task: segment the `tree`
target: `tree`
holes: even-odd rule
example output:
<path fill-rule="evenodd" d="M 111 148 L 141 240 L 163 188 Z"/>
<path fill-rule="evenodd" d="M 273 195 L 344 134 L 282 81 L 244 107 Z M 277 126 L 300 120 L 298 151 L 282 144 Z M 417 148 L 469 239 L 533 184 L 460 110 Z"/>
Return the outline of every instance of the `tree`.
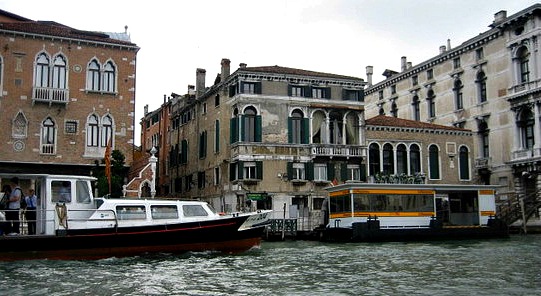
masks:
<path fill-rule="evenodd" d="M 121 151 L 117 150 L 113 150 L 111 158 L 111 188 L 110 197 L 123 197 L 122 189 L 124 184 L 125 177 L 127 177 L 128 169 L 125 165 L 125 157 Z M 109 187 L 107 178 L 105 174 L 105 159 L 101 159 L 101 165 L 100 162 L 96 161 L 96 166 L 93 170 L 93 175 L 98 179 L 97 182 L 98 196 L 105 196 L 109 194 Z"/>

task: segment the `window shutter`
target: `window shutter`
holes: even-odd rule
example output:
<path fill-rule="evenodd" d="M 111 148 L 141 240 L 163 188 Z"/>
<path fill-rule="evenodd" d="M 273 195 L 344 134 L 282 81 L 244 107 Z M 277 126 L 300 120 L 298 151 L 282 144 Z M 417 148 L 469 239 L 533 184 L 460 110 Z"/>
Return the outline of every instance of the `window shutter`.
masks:
<path fill-rule="evenodd" d="M 312 97 L 312 90 L 310 85 L 308 85 L 304 87 L 304 97 Z"/>
<path fill-rule="evenodd" d="M 239 93 L 244 93 L 244 83 L 242 80 L 240 83 L 240 88 L 238 92 Z"/>
<path fill-rule="evenodd" d="M 236 89 L 236 84 L 233 84 L 229 86 L 229 97 L 233 97 L 235 95 Z"/>
<path fill-rule="evenodd" d="M 367 166 L 365 164 L 361 164 L 360 167 L 360 181 L 362 181 L 366 182 L 367 180 Z"/>
<path fill-rule="evenodd" d="M 341 181 L 344 181 L 349 180 L 348 176 L 347 163 L 343 163 L 340 165 L 341 171 Z"/>
<path fill-rule="evenodd" d="M 348 95 L 348 90 L 344 89 L 342 89 L 342 100 L 349 100 Z"/>
<path fill-rule="evenodd" d="M 256 117 L 255 115 L 255 142 L 261 142 L 262 140 L 262 120 L 261 115 L 257 115 Z"/>
<path fill-rule="evenodd" d="M 292 180 L 293 178 L 293 164 L 292 162 L 288 162 L 287 165 L 287 176 L 288 180 Z"/>
<path fill-rule="evenodd" d="M 237 170 L 238 175 L 237 176 L 237 180 L 241 180 L 245 178 L 243 176 L 244 166 L 244 162 L 240 161 L 239 161 L 237 165 L 237 168 L 238 172 Z"/>
<path fill-rule="evenodd" d="M 312 181 L 314 180 L 314 166 L 313 162 L 307 162 L 309 163 L 305 163 L 305 167 L 306 179 Z"/>
<path fill-rule="evenodd" d="M 325 98 L 327 99 L 331 99 L 331 88 L 329 87 L 325 89 Z"/>
<path fill-rule="evenodd" d="M 327 173 L 328 179 L 329 181 L 333 181 L 335 177 L 334 164 L 335 163 L 327 163 Z"/>
<path fill-rule="evenodd" d="M 215 134 L 215 152 L 219 152 L 220 150 L 220 144 L 219 140 L 220 136 L 220 121 L 218 120 L 216 120 L 215 129 L 216 127 Z"/>
<path fill-rule="evenodd" d="M 309 142 L 309 119 L 307 118 L 303 118 L 302 120 L 301 139 L 301 143 L 304 144 L 308 144 Z"/>
<path fill-rule="evenodd" d="M 292 96 L 292 85 L 288 84 L 288 96 Z"/>
<path fill-rule="evenodd" d="M 292 143 L 293 141 L 293 137 L 292 122 L 292 118 L 290 117 L 288 117 L 288 143 Z"/>
<path fill-rule="evenodd" d="M 239 117 L 240 123 L 240 133 L 239 140 L 240 142 L 244 142 L 245 140 L 245 117 L 246 116 L 242 115 Z"/>
<path fill-rule="evenodd" d="M 204 133 L 201 133 L 199 139 L 199 158 L 203 158 L 204 150 Z"/>
<path fill-rule="evenodd" d="M 259 161 L 257 162 L 256 163 L 256 177 L 258 180 L 262 180 L 263 178 L 263 162 Z"/>
<path fill-rule="evenodd" d="M 254 89 L 254 93 L 257 94 L 262 94 L 262 83 L 260 82 L 256 82 L 258 83 L 255 83 Z"/>
<path fill-rule="evenodd" d="M 359 92 L 358 97 L 360 102 L 364 102 L 365 92 L 364 94 L 364 89 L 363 89 L 359 90 Z"/>
<path fill-rule="evenodd" d="M 238 142 L 238 118 L 235 117 L 230 119 L 230 143 L 233 143 Z"/>
<path fill-rule="evenodd" d="M 230 163 L 229 168 L 229 179 L 230 181 L 234 181 L 236 178 L 235 171 L 235 167 L 237 167 L 237 164 L 235 163 Z"/>

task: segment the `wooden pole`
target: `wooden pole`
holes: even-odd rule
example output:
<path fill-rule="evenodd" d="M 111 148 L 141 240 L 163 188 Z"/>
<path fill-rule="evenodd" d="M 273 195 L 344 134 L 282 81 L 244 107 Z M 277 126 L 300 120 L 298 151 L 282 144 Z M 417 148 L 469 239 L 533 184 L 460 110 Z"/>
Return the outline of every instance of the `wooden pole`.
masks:
<path fill-rule="evenodd" d="M 285 240 L 285 230 L 286 224 L 285 226 L 286 218 L 286 203 L 284 203 L 283 208 L 283 213 L 282 230 L 282 241 Z"/>
<path fill-rule="evenodd" d="M 526 219 L 524 204 L 524 200 L 525 199 L 521 198 L 519 200 L 521 210 L 522 218 L 522 222 L 523 230 L 524 234 L 527 234 Z"/>

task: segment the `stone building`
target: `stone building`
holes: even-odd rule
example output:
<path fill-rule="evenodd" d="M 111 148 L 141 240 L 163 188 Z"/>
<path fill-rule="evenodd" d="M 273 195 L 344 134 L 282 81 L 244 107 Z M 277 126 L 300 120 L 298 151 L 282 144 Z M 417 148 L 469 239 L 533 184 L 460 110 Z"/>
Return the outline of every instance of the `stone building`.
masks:
<path fill-rule="evenodd" d="M 363 103 L 365 82 L 359 78 L 276 66 L 264 67 L 247 67 L 244 63 L 231 75 L 229 59 L 222 59 L 221 70 L 211 87 L 205 87 L 206 70 L 198 68 L 196 74 L 195 97 L 186 97 L 171 107 L 171 134 L 170 173 L 172 193 L 183 198 L 202 198 L 209 201 L 220 211 L 238 211 L 248 208 L 261 208 L 274 209 L 277 216 L 302 217 L 299 221 L 307 226 L 319 223 L 319 217 L 311 217 L 310 210 L 319 210 L 326 194 L 323 188 L 333 182 L 343 182 L 347 180 L 362 180 L 364 173 L 362 162 L 366 155 L 363 125 L 364 121 Z"/>
<path fill-rule="evenodd" d="M 537 192 L 541 179 L 541 130 L 540 126 L 541 78 L 541 55 L 538 42 L 541 28 L 541 5 L 536 4 L 510 16 L 504 11 L 497 12 L 488 30 L 454 47 L 447 41 L 446 45 L 441 46 L 438 54 L 414 66 L 402 56 L 400 71 L 384 70 L 386 80 L 372 85 L 373 66 L 367 67 L 366 112 L 367 118 L 381 114 L 422 122 L 465 128 L 473 132 L 473 146 L 470 151 L 475 177 L 479 183 L 501 185 L 500 192 L 515 191 L 522 193 Z"/>
<path fill-rule="evenodd" d="M 136 56 L 139 49 L 130 39 L 128 33 L 104 33 L 79 30 L 51 21 L 35 21 L 4 11 L 0 10 L 0 115 L 0 136 L 3 140 L 0 146 L 0 174 L 20 173 L 90 174 L 91 168 L 102 161 L 107 144 L 111 143 L 113 149 L 119 150 L 124 154 L 128 166 L 132 160 L 134 129 Z"/>

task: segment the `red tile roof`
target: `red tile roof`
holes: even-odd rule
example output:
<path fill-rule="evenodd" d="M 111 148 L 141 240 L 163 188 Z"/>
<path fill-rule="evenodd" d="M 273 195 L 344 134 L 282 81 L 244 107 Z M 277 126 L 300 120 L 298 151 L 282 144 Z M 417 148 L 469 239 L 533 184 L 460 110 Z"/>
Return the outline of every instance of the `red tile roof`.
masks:
<path fill-rule="evenodd" d="M 42 35 L 49 36 L 60 37 L 100 42 L 131 46 L 135 46 L 136 44 L 126 41 L 110 38 L 108 34 L 104 33 L 79 30 L 51 21 L 21 21 L 17 22 L 0 22 L 0 30 L 12 31 L 17 32 Z"/>
<path fill-rule="evenodd" d="M 251 67 L 241 68 L 237 71 L 261 72 L 264 73 L 285 74 L 290 75 L 309 76 L 326 78 L 343 79 L 358 80 L 363 81 L 362 78 L 340 75 L 333 74 L 306 70 L 284 67 L 276 65 L 274 66 L 269 66 Z"/>
<path fill-rule="evenodd" d="M 433 129 L 463 131 L 471 131 L 469 130 L 455 127 L 451 126 L 447 126 L 418 121 L 410 120 L 388 116 L 382 115 L 378 115 L 365 121 L 367 126 L 378 126 L 401 127 L 408 128 L 429 129 Z"/>

